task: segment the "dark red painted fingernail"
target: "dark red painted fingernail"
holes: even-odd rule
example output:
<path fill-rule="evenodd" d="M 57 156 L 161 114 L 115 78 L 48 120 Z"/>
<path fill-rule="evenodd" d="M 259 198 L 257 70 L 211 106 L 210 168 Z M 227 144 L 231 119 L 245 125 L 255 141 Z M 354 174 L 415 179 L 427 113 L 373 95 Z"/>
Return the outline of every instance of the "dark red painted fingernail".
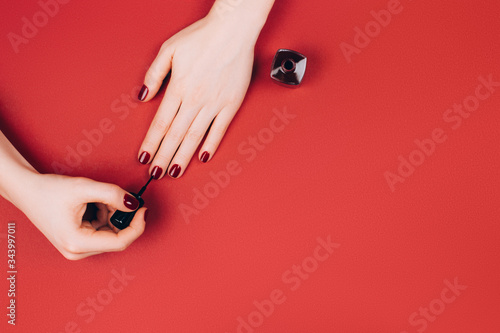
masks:
<path fill-rule="evenodd" d="M 172 166 L 169 172 L 169 175 L 174 178 L 177 178 L 179 175 L 181 171 L 181 167 L 178 165 L 176 164 Z"/>
<path fill-rule="evenodd" d="M 210 156 L 210 155 L 206 150 L 201 156 L 200 161 L 201 159 L 201 162 L 205 163 L 209 160 Z"/>
<path fill-rule="evenodd" d="M 138 95 L 138 99 L 141 101 L 144 101 L 145 97 L 146 98 L 149 91 L 148 87 L 145 85 L 143 85 Z"/>
<path fill-rule="evenodd" d="M 152 171 L 151 175 L 154 179 L 158 179 L 162 175 L 163 171 L 159 166 L 155 166 Z"/>
<path fill-rule="evenodd" d="M 144 214 L 144 221 L 146 221 L 148 216 L 149 210 L 146 210 Z"/>
<path fill-rule="evenodd" d="M 133 196 L 127 193 L 126 193 L 124 197 L 124 204 L 128 209 L 132 210 L 136 210 L 139 206 L 139 201 Z"/>
<path fill-rule="evenodd" d="M 150 158 L 150 154 L 148 152 L 144 151 L 145 152 L 142 152 L 139 158 L 139 162 L 142 164 L 147 164 L 149 162 Z"/>

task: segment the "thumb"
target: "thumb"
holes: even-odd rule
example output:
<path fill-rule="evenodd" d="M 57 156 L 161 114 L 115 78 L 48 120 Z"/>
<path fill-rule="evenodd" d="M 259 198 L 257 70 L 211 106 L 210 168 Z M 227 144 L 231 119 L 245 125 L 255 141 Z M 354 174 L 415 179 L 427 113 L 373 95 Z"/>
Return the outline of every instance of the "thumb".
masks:
<path fill-rule="evenodd" d="M 91 202 L 98 203 L 103 203 L 121 211 L 130 212 L 136 210 L 139 206 L 139 201 L 132 195 L 118 186 L 113 184 L 99 182 L 84 178 L 79 178 L 78 189 L 81 195 L 80 197 L 83 202 L 87 203 Z"/>
<path fill-rule="evenodd" d="M 146 102 L 152 99 L 157 93 L 162 85 L 165 78 L 171 70 L 173 54 L 173 48 L 170 44 L 164 43 L 161 48 L 157 56 L 149 68 L 145 76 L 144 84 L 140 92 L 139 91 L 138 99 Z"/>

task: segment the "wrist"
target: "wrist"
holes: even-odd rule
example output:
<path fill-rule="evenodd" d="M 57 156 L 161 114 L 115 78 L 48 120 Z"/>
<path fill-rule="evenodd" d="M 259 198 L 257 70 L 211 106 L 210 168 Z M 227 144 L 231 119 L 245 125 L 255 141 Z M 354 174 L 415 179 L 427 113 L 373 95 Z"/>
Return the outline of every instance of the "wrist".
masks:
<path fill-rule="evenodd" d="M 37 185 L 42 177 L 34 168 L 23 165 L 18 166 L 10 169 L 7 177 L 3 178 L 0 187 L 0 194 L 7 200 L 23 211 L 22 207 L 22 203 L 26 201 L 30 194 L 38 187 Z"/>
<path fill-rule="evenodd" d="M 206 18 L 210 21 L 221 25 L 225 32 L 237 35 L 255 43 L 266 21 L 274 0 L 257 1 L 241 0 L 216 0 Z"/>
<path fill-rule="evenodd" d="M 34 181 L 38 173 L 14 147 L 8 139 L 7 139 L 0 130 L 0 195 L 17 206 L 22 198 L 22 193 L 26 193 L 29 188 L 34 186 Z"/>

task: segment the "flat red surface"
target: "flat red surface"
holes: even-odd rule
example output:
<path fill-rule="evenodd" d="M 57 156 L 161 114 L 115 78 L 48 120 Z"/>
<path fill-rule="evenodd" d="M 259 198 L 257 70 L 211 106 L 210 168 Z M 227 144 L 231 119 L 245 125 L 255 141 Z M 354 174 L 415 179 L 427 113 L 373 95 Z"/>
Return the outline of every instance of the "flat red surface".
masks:
<path fill-rule="evenodd" d="M 500 332 L 499 310 L 500 178 L 500 87 L 478 88 L 485 100 L 471 99 L 484 76 L 500 83 L 500 2 L 401 0 L 402 10 L 378 33 L 373 29 L 370 43 L 346 60 L 340 43 L 354 44 L 356 29 L 374 20 L 370 12 L 387 8 L 388 1 L 277 1 L 257 45 L 254 78 L 243 105 L 213 160 L 205 165 L 194 159 L 180 180 L 164 179 L 151 185 L 144 199 L 150 211 L 146 233 L 124 252 L 96 256 L 76 262 L 66 261 L 18 209 L 1 198 L 0 251 L 0 332 L 342 332 Z M 163 95 L 146 104 L 127 104 L 119 99 L 135 95 L 145 72 L 164 39 L 205 15 L 212 1 L 70 1 L 15 54 L 6 34 L 21 34 L 23 16 L 31 19 L 41 9 L 35 0 L 0 2 L 0 128 L 40 172 L 53 172 L 53 162 L 64 164 L 68 146 L 75 150 L 86 138 L 82 131 L 91 131 L 107 118 L 114 129 L 67 173 L 117 184 L 133 192 L 147 179 L 147 169 L 136 161 L 138 149 Z M 296 89 L 281 88 L 268 77 L 272 58 L 279 47 L 297 50 L 308 57 L 308 68 L 302 85 Z M 7 324 L 7 267 L 6 222 L 16 221 L 18 250 L 17 315 L 15 329 Z M 385 172 L 397 175 L 401 157 L 421 164 L 390 188 Z M 224 188 L 213 186 L 211 178 L 236 162 L 238 171 Z M 276 111 L 296 115 L 273 137 L 268 129 Z M 435 129 L 443 135 L 428 156 L 417 152 L 416 140 L 430 140 Z M 473 110 L 466 118 L 446 111 L 463 102 Z M 318 237 L 338 244 L 331 254 L 318 247 Z M 197 191 L 212 191 L 205 208 L 194 198 Z M 123 271 L 132 278 L 120 284 L 112 274 Z M 179 207 L 201 208 L 186 219 Z M 248 138 L 258 136 L 260 151 L 252 147 Z M 449 283 L 468 287 L 451 291 Z M 269 298 L 281 303 L 269 307 Z M 97 304 L 94 308 L 87 303 L 94 298 Z"/>

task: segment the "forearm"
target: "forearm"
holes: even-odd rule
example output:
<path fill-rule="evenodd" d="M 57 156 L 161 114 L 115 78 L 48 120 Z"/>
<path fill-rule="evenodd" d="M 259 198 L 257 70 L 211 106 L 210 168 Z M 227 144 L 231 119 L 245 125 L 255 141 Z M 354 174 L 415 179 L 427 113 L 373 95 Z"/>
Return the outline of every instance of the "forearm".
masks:
<path fill-rule="evenodd" d="M 275 0 L 216 0 L 208 16 L 214 17 L 226 23 L 233 29 L 255 36 L 255 40 L 256 40 L 266 21 Z"/>
<path fill-rule="evenodd" d="M 27 190 L 28 184 L 32 183 L 31 181 L 38 173 L 14 147 L 0 130 L 0 195 L 15 205 L 22 200 L 22 193 Z"/>

